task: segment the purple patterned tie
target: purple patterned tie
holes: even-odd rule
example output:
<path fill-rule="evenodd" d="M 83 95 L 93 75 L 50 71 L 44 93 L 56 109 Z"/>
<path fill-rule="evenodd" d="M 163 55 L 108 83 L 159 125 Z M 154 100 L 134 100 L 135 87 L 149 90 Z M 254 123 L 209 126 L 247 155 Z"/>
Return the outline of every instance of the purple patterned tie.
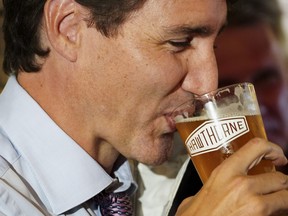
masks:
<path fill-rule="evenodd" d="M 113 193 L 108 193 L 104 191 L 103 191 L 94 198 L 95 202 L 97 202 L 100 207 L 101 213 L 104 216 L 120 216 L 122 215 L 131 216 L 133 215 L 132 204 L 130 198 L 125 192 Z"/>

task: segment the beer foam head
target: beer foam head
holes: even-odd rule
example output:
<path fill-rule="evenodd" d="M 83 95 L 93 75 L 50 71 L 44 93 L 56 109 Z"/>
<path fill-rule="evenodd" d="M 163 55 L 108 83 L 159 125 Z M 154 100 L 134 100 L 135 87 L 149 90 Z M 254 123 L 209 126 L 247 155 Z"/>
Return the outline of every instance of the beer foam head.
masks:
<path fill-rule="evenodd" d="M 177 123 L 190 122 L 195 121 L 199 121 L 208 120 L 208 117 L 206 116 L 201 116 L 189 117 L 185 118 L 181 115 L 179 115 L 175 117 L 175 122 Z"/>
<path fill-rule="evenodd" d="M 238 111 L 238 112 L 232 109 L 221 112 L 213 111 L 212 110 L 212 115 L 210 112 L 208 115 L 206 111 L 203 115 L 197 116 L 187 116 L 179 115 L 175 117 L 175 122 L 178 123 L 188 122 L 197 121 L 204 121 L 213 119 L 217 119 L 230 117 L 241 116 L 245 116 L 260 115 L 260 112 L 250 112 L 246 110 Z"/>
<path fill-rule="evenodd" d="M 253 100 L 250 95 L 244 95 L 244 97 L 243 94 L 239 96 L 233 95 L 216 100 L 213 98 L 215 100 L 208 101 L 204 106 L 203 113 L 200 115 L 205 115 L 210 119 L 216 119 L 222 117 L 237 116 L 258 115 L 260 114 L 258 103 Z"/>

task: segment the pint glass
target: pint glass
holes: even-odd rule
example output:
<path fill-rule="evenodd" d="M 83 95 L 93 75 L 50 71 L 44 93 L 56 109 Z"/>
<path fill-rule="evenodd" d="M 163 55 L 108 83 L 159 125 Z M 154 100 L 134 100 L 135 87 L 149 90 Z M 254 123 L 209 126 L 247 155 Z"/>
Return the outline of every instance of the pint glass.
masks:
<path fill-rule="evenodd" d="M 187 102 L 178 107 L 172 114 L 176 123 L 176 127 L 183 141 L 195 167 L 203 183 L 207 180 L 214 168 L 254 137 L 266 138 L 266 135 L 255 92 L 253 85 L 249 83 L 241 83 L 218 89 L 214 91 L 200 96 L 195 95 L 193 100 Z M 249 170 L 248 174 L 255 174 L 272 171 L 275 169 L 271 161 L 263 159 L 258 165 Z"/>

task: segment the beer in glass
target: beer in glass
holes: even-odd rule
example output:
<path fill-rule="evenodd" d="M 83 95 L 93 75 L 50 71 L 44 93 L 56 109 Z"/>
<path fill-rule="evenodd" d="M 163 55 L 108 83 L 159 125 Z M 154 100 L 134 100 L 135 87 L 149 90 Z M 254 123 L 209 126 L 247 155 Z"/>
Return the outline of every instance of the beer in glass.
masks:
<path fill-rule="evenodd" d="M 186 148 L 199 175 L 203 183 L 207 180 L 214 168 L 254 137 L 267 138 L 264 127 L 254 88 L 252 84 L 248 83 L 241 83 L 221 88 L 212 92 L 200 96 L 195 95 L 194 99 L 183 104 L 174 111 L 174 118 L 177 129 L 182 139 L 185 143 Z M 249 170 L 248 174 L 256 174 L 273 171 L 275 169 L 271 161 L 263 159 L 258 165 Z"/>

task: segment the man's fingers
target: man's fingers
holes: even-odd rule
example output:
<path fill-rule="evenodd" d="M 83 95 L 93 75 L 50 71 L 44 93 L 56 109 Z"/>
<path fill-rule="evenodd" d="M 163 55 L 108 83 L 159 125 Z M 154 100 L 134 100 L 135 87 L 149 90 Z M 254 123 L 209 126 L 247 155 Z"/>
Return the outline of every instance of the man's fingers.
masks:
<path fill-rule="evenodd" d="M 268 160 L 271 160 L 275 166 L 279 166 L 286 165 L 288 161 L 284 154 L 283 149 L 278 145 L 271 143 L 270 142 L 272 149 L 271 147 L 271 151 L 266 154 L 265 154 L 264 158 Z"/>
<path fill-rule="evenodd" d="M 247 202 L 242 205 L 245 210 L 243 211 L 249 214 L 246 215 L 250 215 L 253 211 L 253 215 L 272 216 L 287 216 L 287 214 L 283 214 L 288 212 L 288 191 L 286 190 L 282 190 L 271 194 L 263 195 L 252 196 L 246 199 Z M 245 214 L 241 214 L 240 215 L 244 215 Z M 241 209 L 240 212 L 241 213 Z"/>
<path fill-rule="evenodd" d="M 286 215 L 287 216 L 288 214 L 288 191 L 286 190 L 282 190 L 280 191 L 262 196 L 262 198 L 265 204 L 265 208 L 263 209 L 265 214 L 268 215 L 282 216 Z"/>
<path fill-rule="evenodd" d="M 284 190 L 288 188 L 288 176 L 280 172 L 271 172 L 269 173 L 265 173 L 257 175 L 255 175 L 245 178 L 245 181 L 243 181 L 239 183 L 239 187 L 243 187 L 243 190 L 247 190 L 255 194 L 259 194 L 263 195 L 273 193 L 277 191 Z"/>
<path fill-rule="evenodd" d="M 286 164 L 287 160 L 282 150 L 279 146 L 272 143 L 264 139 L 257 138 L 252 139 L 236 152 L 228 159 L 223 162 L 224 170 L 225 168 L 228 174 L 230 172 L 236 174 L 238 171 L 238 174 L 247 174 L 248 170 L 258 164 L 263 158 L 271 160 L 274 164 L 278 166 Z"/>

